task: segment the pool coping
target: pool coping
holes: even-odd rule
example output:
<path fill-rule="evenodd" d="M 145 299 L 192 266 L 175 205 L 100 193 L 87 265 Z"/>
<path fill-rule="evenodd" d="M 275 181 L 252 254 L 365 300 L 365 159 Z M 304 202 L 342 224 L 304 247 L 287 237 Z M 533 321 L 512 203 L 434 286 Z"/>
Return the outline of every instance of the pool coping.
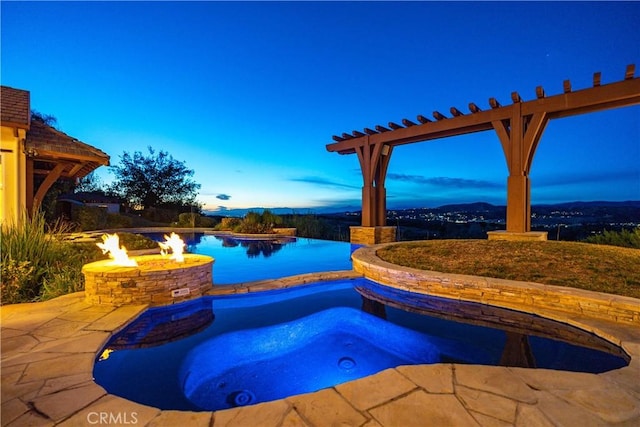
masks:
<path fill-rule="evenodd" d="M 2 426 L 41 425 L 83 426 L 103 423 L 157 426 L 168 425 L 236 426 L 255 425 L 257 419 L 264 426 L 326 426 L 339 424 L 368 426 L 423 425 L 427 419 L 435 424 L 476 425 L 556 425 L 586 423 L 590 425 L 631 424 L 640 421 L 640 332 L 636 325 L 550 309 L 537 310 L 537 314 L 580 326 L 618 344 L 632 357 L 628 366 L 601 374 L 591 374 L 549 370 L 475 365 L 442 364 L 399 367 L 323 390 L 256 405 L 213 412 L 166 411 L 132 402 L 108 393 L 93 381 L 93 365 L 98 352 L 113 334 L 119 331 L 143 312 L 147 305 L 115 307 L 92 306 L 84 301 L 84 293 L 78 292 L 40 303 L 19 304 L 0 307 L 2 356 Z M 351 279 L 364 276 L 359 271 L 313 273 L 285 278 L 218 287 L 209 294 L 228 294 L 276 289 L 325 280 Z"/>

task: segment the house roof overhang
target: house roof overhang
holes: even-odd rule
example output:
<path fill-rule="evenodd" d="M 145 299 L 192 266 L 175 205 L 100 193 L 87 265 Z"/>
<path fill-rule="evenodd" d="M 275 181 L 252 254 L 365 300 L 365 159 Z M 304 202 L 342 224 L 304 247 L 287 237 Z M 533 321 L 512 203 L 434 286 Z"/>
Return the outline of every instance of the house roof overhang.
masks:
<path fill-rule="evenodd" d="M 107 154 L 92 146 L 80 141 L 37 120 L 33 120 L 26 135 L 25 150 L 28 156 L 40 166 L 34 169 L 35 174 L 47 174 L 50 169 L 47 164 L 52 166 L 63 165 L 61 177 L 73 179 L 82 178 L 100 166 L 108 166 L 110 158 Z"/>

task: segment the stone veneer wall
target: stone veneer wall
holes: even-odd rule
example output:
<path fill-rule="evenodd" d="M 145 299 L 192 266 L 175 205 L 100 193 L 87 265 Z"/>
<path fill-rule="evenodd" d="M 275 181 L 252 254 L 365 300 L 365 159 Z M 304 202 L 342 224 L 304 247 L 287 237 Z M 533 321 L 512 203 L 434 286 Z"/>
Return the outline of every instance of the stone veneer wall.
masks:
<path fill-rule="evenodd" d="M 503 230 L 496 230 L 487 232 L 488 240 L 518 241 L 530 241 L 534 240 L 539 241 L 546 241 L 548 237 L 548 232 L 544 231 L 533 231 L 521 233 L 515 232 L 510 232 Z"/>
<path fill-rule="evenodd" d="M 133 304 L 166 305 L 188 300 L 199 297 L 211 289 L 213 284 L 212 267 L 215 259 L 204 255 L 186 254 L 184 263 L 179 263 L 160 255 L 150 255 L 133 257 L 138 263 L 139 267 L 127 267 L 110 265 L 111 259 L 87 264 L 81 269 L 85 277 L 85 298 L 87 302 L 94 304 L 116 306 Z M 171 296 L 172 290 L 189 288 L 189 295 L 177 297 Z"/>
<path fill-rule="evenodd" d="M 581 315 L 629 324 L 640 325 L 640 300 L 633 298 L 572 288 L 566 288 L 529 282 L 522 282 L 485 277 L 445 273 L 408 268 L 385 262 L 377 256 L 376 252 L 382 245 L 360 248 L 352 254 L 353 269 L 373 281 L 405 290 L 468 301 L 473 301 L 550 317 L 548 310 Z M 565 321 L 566 317 L 555 319 Z"/>
<path fill-rule="evenodd" d="M 355 226 L 350 226 L 350 243 L 355 244 L 366 244 L 366 245 L 395 242 L 396 240 L 396 226 L 377 226 L 373 227 Z"/>

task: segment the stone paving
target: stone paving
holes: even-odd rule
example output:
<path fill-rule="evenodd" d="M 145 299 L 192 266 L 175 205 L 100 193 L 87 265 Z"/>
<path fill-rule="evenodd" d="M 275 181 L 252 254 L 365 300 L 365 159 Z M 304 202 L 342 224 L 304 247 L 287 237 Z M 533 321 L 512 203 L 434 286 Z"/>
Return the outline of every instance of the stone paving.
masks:
<path fill-rule="evenodd" d="M 1 426 L 83 426 L 104 425 L 169 426 L 307 426 L 311 427 L 334 426 L 398 427 L 421 426 L 640 426 L 640 329 L 637 325 L 620 323 L 572 314 L 571 321 L 619 343 L 631 357 L 630 366 L 598 375 L 547 370 L 452 364 L 403 366 L 320 391 L 256 405 L 214 412 L 163 411 L 109 394 L 93 381 L 92 372 L 96 355 L 112 334 L 120 329 L 143 311 L 146 306 L 105 307 L 91 305 L 85 302 L 83 293 L 75 293 L 42 303 L 1 306 Z M 223 292 L 244 292 L 252 290 L 250 286 L 244 285 Z M 324 273 L 317 278 L 332 279 L 339 275 Z M 567 313 L 549 313 L 554 318 L 567 317 Z M 302 282 L 314 280 L 314 275 L 303 275 Z M 354 277 L 354 272 L 345 272 L 344 277 Z M 265 289 L 264 281 L 255 289 Z M 272 286 L 284 285 L 275 281 Z M 283 284 L 291 285 L 291 278 Z"/>

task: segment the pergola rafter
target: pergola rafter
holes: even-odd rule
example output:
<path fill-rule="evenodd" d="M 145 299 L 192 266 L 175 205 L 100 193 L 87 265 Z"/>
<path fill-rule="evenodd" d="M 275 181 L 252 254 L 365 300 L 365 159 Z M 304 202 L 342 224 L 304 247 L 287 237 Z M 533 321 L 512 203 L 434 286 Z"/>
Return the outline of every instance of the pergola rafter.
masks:
<path fill-rule="evenodd" d="M 432 112 L 433 120 L 421 115 L 416 116 L 417 123 L 406 118 L 401 121 L 402 125 L 395 122 L 388 123 L 388 127 L 377 125 L 374 130 L 370 128 L 333 137 L 334 142 L 326 146 L 328 151 L 343 154 L 357 153 L 363 175 L 363 193 L 362 226 L 384 226 L 386 221 L 386 197 L 384 183 L 392 150 L 395 146 L 495 129 L 501 143 L 507 163 L 509 174 L 507 182 L 507 231 L 513 233 L 526 233 L 530 231 L 530 190 L 529 173 L 537 145 L 549 120 L 609 109 L 640 104 L 640 79 L 635 76 L 635 65 L 628 65 L 623 80 L 602 85 L 600 72 L 593 73 L 593 87 L 574 91 L 569 80 L 563 81 L 563 93 L 547 97 L 541 85 L 535 89 L 536 99 L 524 102 L 518 92 L 511 93 L 512 104 L 503 106 L 494 98 L 489 99 L 490 109 L 483 110 L 474 103 L 468 104 L 469 113 L 464 113 L 455 107 L 450 107 L 451 118 L 438 111 Z"/>

